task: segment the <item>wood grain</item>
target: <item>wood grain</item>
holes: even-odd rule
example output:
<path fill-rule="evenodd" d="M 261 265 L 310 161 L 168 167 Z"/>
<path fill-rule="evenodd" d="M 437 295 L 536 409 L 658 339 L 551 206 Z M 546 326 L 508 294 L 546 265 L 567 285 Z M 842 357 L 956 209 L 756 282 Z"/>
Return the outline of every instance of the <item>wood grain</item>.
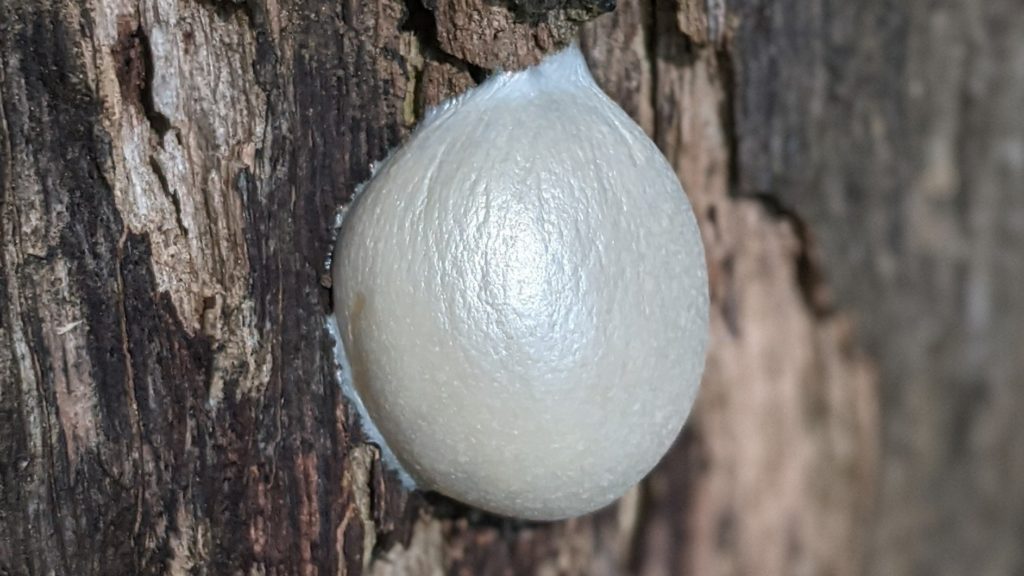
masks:
<path fill-rule="evenodd" d="M 1021 305 L 1016 293 L 1024 281 L 1024 114 L 1024 21 L 1015 1 L 646 0 L 610 6 L 596 1 L 352 0 L 0 0 L 0 573 L 7 574 L 914 574 L 1014 574 L 1024 570 L 1024 437 L 1013 416 L 1022 411 Z M 612 507 L 589 517 L 554 524 L 527 524 L 491 517 L 436 496 L 407 492 L 383 465 L 339 391 L 325 318 L 331 308 L 329 264 L 336 212 L 432 105 L 470 88 L 496 69 L 521 68 L 570 41 L 582 25 L 582 44 L 599 82 L 661 146 L 694 203 L 706 244 L 712 291 L 712 346 L 699 403 L 679 443 L 648 480 Z"/>

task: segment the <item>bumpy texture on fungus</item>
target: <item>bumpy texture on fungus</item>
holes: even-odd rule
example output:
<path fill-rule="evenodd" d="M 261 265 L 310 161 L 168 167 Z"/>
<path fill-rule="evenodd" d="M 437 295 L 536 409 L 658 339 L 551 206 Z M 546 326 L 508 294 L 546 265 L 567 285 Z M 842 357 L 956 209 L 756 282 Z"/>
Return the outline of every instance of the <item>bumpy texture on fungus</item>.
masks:
<path fill-rule="evenodd" d="M 572 47 L 525 71 L 501 74 L 431 113 L 408 141 L 377 170 L 344 219 L 335 258 L 335 310 L 355 390 L 392 453 L 418 484 L 493 513 L 529 519 L 557 519 L 590 512 L 613 501 L 646 475 L 676 438 L 694 402 L 704 364 L 708 316 L 707 274 L 695 216 L 673 170 L 641 129 L 596 86 L 577 47 Z"/>

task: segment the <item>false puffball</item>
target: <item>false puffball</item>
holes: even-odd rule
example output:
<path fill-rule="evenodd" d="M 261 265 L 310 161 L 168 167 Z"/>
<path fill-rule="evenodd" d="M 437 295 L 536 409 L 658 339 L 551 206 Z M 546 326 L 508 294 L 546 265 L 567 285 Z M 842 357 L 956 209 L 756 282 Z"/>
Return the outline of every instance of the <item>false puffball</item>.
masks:
<path fill-rule="evenodd" d="M 378 168 L 343 220 L 334 261 L 335 312 L 354 390 L 390 452 L 419 485 L 493 513 L 528 519 L 557 519 L 588 513 L 613 501 L 649 473 L 677 436 L 694 402 L 704 364 L 708 318 L 707 274 L 697 221 L 673 170 L 643 131 L 595 85 L 580 50 L 575 45 L 524 71 L 497 74 L 482 85 L 432 111 L 409 139 Z"/>

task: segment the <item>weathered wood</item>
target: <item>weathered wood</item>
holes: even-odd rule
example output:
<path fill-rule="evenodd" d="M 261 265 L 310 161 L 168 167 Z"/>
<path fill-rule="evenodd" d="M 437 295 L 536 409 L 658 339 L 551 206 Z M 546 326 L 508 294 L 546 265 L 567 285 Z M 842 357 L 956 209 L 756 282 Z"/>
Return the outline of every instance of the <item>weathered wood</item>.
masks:
<path fill-rule="evenodd" d="M 589 517 L 554 524 L 526 524 L 489 517 L 435 496 L 407 492 L 383 466 L 339 392 L 325 317 L 330 308 L 328 267 L 335 212 L 431 105 L 473 86 L 495 68 L 521 68 L 571 39 L 579 25 L 609 6 L 590 0 L 320 2 L 309 0 L 0 0 L 0 574 L 332 573 L 355 574 L 1009 574 L 1024 570 L 1024 453 L 1012 416 L 1021 410 L 1021 307 L 1024 151 L 1024 14 L 1012 0 L 912 2 L 629 1 L 586 26 L 581 41 L 600 83 L 651 134 L 680 174 L 702 224 L 712 282 L 712 343 L 704 389 L 685 435 L 650 479 L 613 507 Z"/>
<path fill-rule="evenodd" d="M 402 5 L 384 3 L 371 7 L 175 2 L 6 2 L 2 9 L 4 185 L 3 224 L 3 338 L 4 480 L 0 562 L 11 573 L 165 573 L 195 569 L 212 573 L 255 570 L 305 572 L 315 567 L 357 571 L 369 557 L 376 525 L 368 511 L 374 460 L 363 457 L 340 398 L 322 320 L 329 298 L 319 283 L 329 251 L 333 211 L 404 132 L 399 120 L 405 85 L 400 52 Z M 402 503 L 383 502 L 381 510 L 399 515 Z"/>

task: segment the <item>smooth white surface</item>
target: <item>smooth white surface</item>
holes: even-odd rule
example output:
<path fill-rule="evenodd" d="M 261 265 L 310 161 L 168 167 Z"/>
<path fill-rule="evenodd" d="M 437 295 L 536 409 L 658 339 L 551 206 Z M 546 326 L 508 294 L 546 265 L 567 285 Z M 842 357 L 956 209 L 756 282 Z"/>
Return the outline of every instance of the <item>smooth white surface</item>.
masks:
<path fill-rule="evenodd" d="M 430 114 L 408 142 L 385 161 L 357 199 L 343 222 L 334 264 L 335 310 L 355 389 L 392 452 L 420 485 L 494 513 L 530 519 L 555 519 L 587 513 L 610 503 L 643 477 L 658 462 L 680 430 L 697 393 L 705 355 L 708 309 L 707 278 L 702 246 L 694 215 L 673 171 L 644 132 L 595 85 L 578 48 L 572 47 L 523 72 L 500 75 Z"/>

